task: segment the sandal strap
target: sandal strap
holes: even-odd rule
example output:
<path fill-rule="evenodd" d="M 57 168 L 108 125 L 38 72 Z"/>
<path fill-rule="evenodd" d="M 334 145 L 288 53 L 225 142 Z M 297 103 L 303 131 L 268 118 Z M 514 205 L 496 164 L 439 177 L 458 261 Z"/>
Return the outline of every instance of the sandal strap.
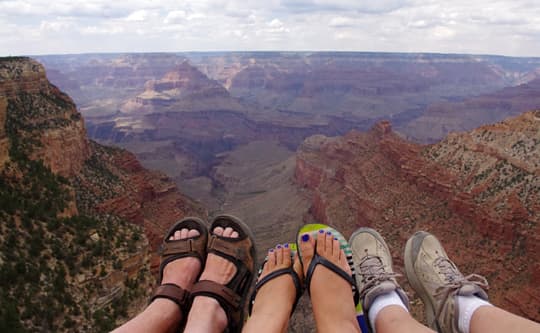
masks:
<path fill-rule="evenodd" d="M 223 285 L 213 281 L 207 280 L 201 280 L 194 285 L 191 292 L 191 295 L 193 298 L 197 296 L 206 296 L 211 297 L 217 300 L 227 313 L 229 313 L 232 311 L 237 311 L 241 308 L 242 302 L 242 297 L 233 290 Z"/>
<path fill-rule="evenodd" d="M 180 308 L 183 314 L 187 314 L 190 304 L 190 293 L 184 289 L 177 285 L 172 283 L 167 283 L 157 287 L 150 301 L 151 302 L 158 298 L 165 298 L 170 300 L 176 303 Z"/>
<path fill-rule="evenodd" d="M 263 278 L 256 284 L 255 289 L 257 291 L 265 284 L 271 280 L 285 274 L 290 274 L 293 280 L 293 282 L 297 291 L 297 295 L 301 294 L 302 288 L 299 276 L 296 272 L 292 267 L 286 267 L 288 268 L 283 268 L 272 272 L 267 275 Z"/>
<path fill-rule="evenodd" d="M 210 237 L 207 248 L 207 253 L 214 253 L 223 256 L 223 255 L 231 261 L 243 263 L 246 260 L 251 260 L 250 249 L 252 245 L 250 238 L 239 239 L 222 237 L 217 235 L 212 234 Z"/>
<path fill-rule="evenodd" d="M 352 286 L 356 286 L 355 282 L 351 275 L 347 274 L 344 270 L 339 267 L 325 258 L 321 256 L 316 252 L 311 261 L 306 274 L 306 286 L 309 294 L 310 292 L 310 287 L 311 279 L 315 270 L 316 266 L 320 264 L 335 273 L 346 281 Z"/>
<path fill-rule="evenodd" d="M 296 290 L 296 296 L 295 301 L 292 308 L 291 317 L 298 303 L 303 291 L 301 282 L 299 276 L 295 270 L 291 267 L 286 267 L 288 268 L 283 268 L 270 273 L 263 278 L 259 281 L 258 281 L 256 285 L 249 304 L 249 314 L 251 315 L 254 302 L 257 294 L 260 288 L 268 282 L 275 278 L 279 277 L 279 276 L 288 274 L 292 277 Z"/>
<path fill-rule="evenodd" d="M 188 217 L 174 224 L 167 232 L 162 242 L 159 252 L 161 259 L 158 282 L 161 283 L 165 266 L 169 263 L 175 260 L 187 257 L 196 257 L 201 263 L 201 267 L 204 267 L 206 257 L 207 233 L 207 229 L 204 223 L 200 220 L 198 218 Z M 197 229 L 200 234 L 194 237 L 178 240 L 169 240 L 168 238 L 173 235 L 176 230 L 180 230 L 180 228 Z"/>

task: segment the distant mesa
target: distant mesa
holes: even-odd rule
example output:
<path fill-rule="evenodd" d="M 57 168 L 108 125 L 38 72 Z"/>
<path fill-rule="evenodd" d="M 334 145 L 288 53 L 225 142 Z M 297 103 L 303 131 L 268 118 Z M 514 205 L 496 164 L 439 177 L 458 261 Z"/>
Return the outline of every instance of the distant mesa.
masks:
<path fill-rule="evenodd" d="M 162 79 L 147 81 L 145 85 L 145 91 L 133 99 L 129 101 L 121 108 L 121 112 L 131 114 L 147 114 L 155 112 L 169 112 L 223 110 L 243 110 L 242 106 L 230 96 L 229 92 L 221 85 L 216 81 L 210 79 L 186 61 L 177 66 L 171 71 L 164 75 Z"/>

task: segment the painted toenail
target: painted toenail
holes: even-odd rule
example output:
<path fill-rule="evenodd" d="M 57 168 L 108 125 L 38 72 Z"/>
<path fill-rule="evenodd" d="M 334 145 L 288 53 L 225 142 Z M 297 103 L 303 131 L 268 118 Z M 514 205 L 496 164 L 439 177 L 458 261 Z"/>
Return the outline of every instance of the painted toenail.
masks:
<path fill-rule="evenodd" d="M 307 242 L 308 241 L 310 237 L 309 234 L 303 234 L 301 238 L 303 242 Z"/>
<path fill-rule="evenodd" d="M 269 252 L 273 252 L 274 250 L 272 247 L 269 251 Z"/>
<path fill-rule="evenodd" d="M 324 230 L 320 229 L 319 232 L 319 233 L 323 234 L 321 233 L 324 233 Z"/>
<path fill-rule="evenodd" d="M 333 237 L 335 238 L 333 239 L 337 241 L 339 239 L 337 237 Z"/>
<path fill-rule="evenodd" d="M 281 249 L 282 246 L 279 244 L 277 245 L 277 249 Z"/>
<path fill-rule="evenodd" d="M 327 235 L 331 235 L 333 233 L 331 231 L 327 231 Z"/>
<path fill-rule="evenodd" d="M 287 242 L 285 245 L 284 243 L 284 248 L 289 248 L 289 244 Z"/>

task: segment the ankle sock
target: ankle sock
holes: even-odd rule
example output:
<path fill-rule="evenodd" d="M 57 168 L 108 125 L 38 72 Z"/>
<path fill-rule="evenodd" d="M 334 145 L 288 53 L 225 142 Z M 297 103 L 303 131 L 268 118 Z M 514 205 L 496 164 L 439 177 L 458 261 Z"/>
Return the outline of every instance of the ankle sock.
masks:
<path fill-rule="evenodd" d="M 485 301 L 478 297 L 473 295 L 468 296 L 457 296 L 457 300 L 459 311 L 459 315 L 458 326 L 459 330 L 463 333 L 469 333 L 471 319 L 473 314 L 479 307 L 484 306 L 492 306 L 489 302 Z"/>
<path fill-rule="evenodd" d="M 395 290 L 378 296 L 377 296 L 371 305 L 370 309 L 368 311 L 368 316 L 371 328 L 375 333 L 375 321 L 378 314 L 384 307 L 391 305 L 398 305 L 404 309 L 408 312 L 407 308 Z"/>

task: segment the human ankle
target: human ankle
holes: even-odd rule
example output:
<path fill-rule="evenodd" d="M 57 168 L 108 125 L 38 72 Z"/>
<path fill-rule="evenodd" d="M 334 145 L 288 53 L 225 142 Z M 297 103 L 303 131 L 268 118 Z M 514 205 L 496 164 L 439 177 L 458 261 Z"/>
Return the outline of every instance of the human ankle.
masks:
<path fill-rule="evenodd" d="M 198 296 L 194 298 L 194 300 L 190 312 L 188 322 L 192 322 L 196 323 L 205 322 L 214 327 L 219 331 L 223 331 L 227 325 L 227 316 L 225 312 L 217 300 L 213 298 L 202 296 Z"/>
<path fill-rule="evenodd" d="M 483 306 L 492 306 L 490 303 L 480 298 L 473 295 L 468 296 L 456 296 L 459 310 L 458 317 L 458 326 L 460 331 L 464 333 L 469 333 L 471 320 L 473 316 L 474 312 Z"/>
<path fill-rule="evenodd" d="M 396 306 L 401 308 L 408 313 L 408 310 L 406 306 L 403 301 L 395 290 L 390 292 L 377 296 L 371 305 L 368 311 L 368 316 L 371 327 L 375 332 L 376 322 L 378 317 L 382 310 L 389 306 Z"/>

